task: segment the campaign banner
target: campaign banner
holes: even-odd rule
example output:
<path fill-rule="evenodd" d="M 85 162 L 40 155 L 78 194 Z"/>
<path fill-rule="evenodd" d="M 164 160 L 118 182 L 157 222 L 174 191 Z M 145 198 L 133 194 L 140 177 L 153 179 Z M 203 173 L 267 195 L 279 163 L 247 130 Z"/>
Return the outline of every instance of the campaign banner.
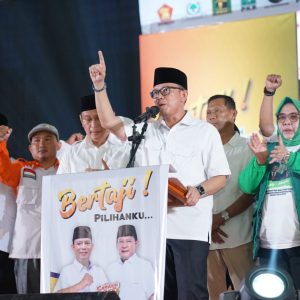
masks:
<path fill-rule="evenodd" d="M 153 0 L 151 1 L 139 0 L 139 8 L 141 27 L 147 26 L 153 24 L 159 24 L 168 22 L 172 22 L 184 19 L 199 17 L 207 16 L 212 15 L 212 2 L 208 1 L 204 1 L 176 0 L 170 0 L 166 2 L 161 0 Z"/>
<path fill-rule="evenodd" d="M 166 232 L 168 165 L 144 167 L 51 176 L 46 176 L 43 180 L 41 244 L 41 293 L 49 293 L 111 291 L 116 291 L 122 300 L 137 299 L 163 299 Z"/>
<path fill-rule="evenodd" d="M 260 16 L 267 16 L 272 11 L 277 14 L 286 13 L 286 6 L 291 4 L 292 7 L 299 0 L 210 0 L 203 1 L 195 0 L 150 0 L 139 0 L 139 11 L 142 34 L 148 34 L 159 33 L 187 28 L 190 29 L 190 28 L 202 26 L 207 23 L 221 22 L 218 20 L 214 21 L 214 17 L 226 14 L 232 14 L 232 21 L 236 20 L 236 12 L 243 12 L 243 18 L 253 18 L 253 15 L 248 12 L 258 8 Z M 227 16 L 225 22 L 230 21 Z"/>

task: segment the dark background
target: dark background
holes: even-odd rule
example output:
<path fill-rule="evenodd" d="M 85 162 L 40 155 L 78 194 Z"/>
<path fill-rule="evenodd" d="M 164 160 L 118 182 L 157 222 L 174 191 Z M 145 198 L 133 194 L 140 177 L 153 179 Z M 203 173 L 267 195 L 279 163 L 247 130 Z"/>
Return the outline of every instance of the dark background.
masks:
<path fill-rule="evenodd" d="M 58 128 L 62 139 L 66 139 L 74 132 L 83 132 L 78 118 L 81 96 L 93 93 L 88 71 L 89 65 L 99 62 L 97 52 L 100 48 L 104 53 L 107 69 L 107 75 L 106 79 L 109 97 L 117 114 L 133 118 L 140 113 L 140 87 L 138 38 L 140 31 L 138 0 L 0 0 L 0 112 L 6 115 L 13 130 L 8 145 L 11 155 L 16 158 L 21 156 L 29 158 L 27 134 L 32 127 L 43 122 L 52 124 Z"/>

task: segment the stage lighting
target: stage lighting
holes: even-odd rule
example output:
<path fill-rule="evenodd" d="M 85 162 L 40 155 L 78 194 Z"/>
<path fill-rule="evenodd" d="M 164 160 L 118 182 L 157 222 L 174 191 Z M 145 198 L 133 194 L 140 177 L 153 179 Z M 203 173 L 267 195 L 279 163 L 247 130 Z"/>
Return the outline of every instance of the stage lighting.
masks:
<path fill-rule="evenodd" d="M 293 282 L 289 274 L 285 271 L 281 269 L 267 266 L 259 266 L 254 268 L 247 274 L 244 282 L 241 287 L 239 291 L 235 291 L 221 294 L 219 299 L 226 300 L 236 299 L 245 300 L 293 300 L 297 299 L 296 292 L 294 287 Z"/>

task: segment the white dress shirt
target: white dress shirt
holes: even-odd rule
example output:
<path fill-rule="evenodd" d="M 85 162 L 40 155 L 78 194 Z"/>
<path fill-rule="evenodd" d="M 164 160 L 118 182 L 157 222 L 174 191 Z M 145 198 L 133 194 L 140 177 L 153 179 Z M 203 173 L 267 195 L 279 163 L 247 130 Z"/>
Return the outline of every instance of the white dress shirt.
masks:
<path fill-rule="evenodd" d="M 170 129 L 162 119 L 149 123 L 145 138 L 142 143 L 137 155 L 136 166 L 170 164 L 177 170 L 176 177 L 185 185 L 196 186 L 212 177 L 220 175 L 230 175 L 230 171 L 219 133 L 216 128 L 207 122 L 192 118 L 188 111 L 181 121 Z M 208 196 L 201 199 L 195 206 L 185 207 L 169 207 L 167 219 L 167 238 L 174 239 L 210 241 L 210 237 L 212 218 L 213 196 Z M 127 136 L 131 135 L 131 127 L 125 126 Z"/>
<path fill-rule="evenodd" d="M 17 207 L 16 202 L 16 195 L 12 188 L 0 182 L 0 250 L 9 253 L 10 251 L 13 233 L 16 215 L 16 211 Z"/>
<path fill-rule="evenodd" d="M 107 140 L 104 144 L 99 147 L 95 146 L 91 140 L 89 136 L 87 136 L 81 141 L 74 143 L 64 154 L 61 158 L 57 174 L 84 172 L 88 169 L 94 169 L 103 170 L 104 168 L 102 162 L 102 158 L 105 161 L 110 169 L 113 169 L 125 167 L 129 159 L 129 149 L 127 144 L 121 142 L 114 136 L 110 134 Z"/>
<path fill-rule="evenodd" d="M 62 289 L 68 288 L 80 282 L 83 278 L 86 273 L 87 273 L 93 277 L 93 281 L 92 284 L 81 290 L 79 292 L 97 292 L 97 287 L 107 282 L 107 278 L 103 270 L 99 267 L 91 264 L 87 267 L 86 267 L 81 264 L 75 259 L 73 263 L 64 267 L 61 272 L 55 287 L 54 291 L 56 292 Z"/>
<path fill-rule="evenodd" d="M 213 213 L 216 214 L 221 212 L 227 208 L 236 201 L 236 199 L 243 194 L 239 187 L 238 180 L 239 175 L 251 159 L 253 155 L 247 143 L 247 139 L 242 137 L 237 133 L 223 146 L 227 157 L 231 172 L 231 176 L 227 179 L 226 186 L 214 196 L 213 209 Z M 225 242 L 221 244 L 217 243 L 211 243 L 210 250 L 230 248 L 236 247 L 247 243 L 252 240 L 252 230 L 253 204 L 247 210 L 231 219 L 224 225 L 220 227 L 224 232 L 228 234 L 228 238 L 223 238 Z"/>
<path fill-rule="evenodd" d="M 65 153 L 70 149 L 71 145 L 66 142 L 62 140 L 60 140 L 60 144 L 61 144 L 60 148 L 57 152 L 56 154 L 56 158 L 60 161 Z"/>
<path fill-rule="evenodd" d="M 107 270 L 107 274 L 110 282 L 120 282 L 120 293 L 119 295 L 122 300 L 147 300 L 154 292 L 154 288 L 155 276 L 154 271 L 150 263 L 144 259 L 140 258 L 135 254 L 123 263 L 120 259 L 108 266 Z"/>
<path fill-rule="evenodd" d="M 42 180 L 43 176 L 50 175 L 55 175 L 57 170 L 57 166 L 50 167 L 48 170 L 41 167 L 34 168 L 29 166 L 26 166 L 21 169 L 21 176 L 17 194 L 17 213 L 10 257 L 12 258 L 29 259 L 40 258 L 41 252 L 41 218 Z"/>

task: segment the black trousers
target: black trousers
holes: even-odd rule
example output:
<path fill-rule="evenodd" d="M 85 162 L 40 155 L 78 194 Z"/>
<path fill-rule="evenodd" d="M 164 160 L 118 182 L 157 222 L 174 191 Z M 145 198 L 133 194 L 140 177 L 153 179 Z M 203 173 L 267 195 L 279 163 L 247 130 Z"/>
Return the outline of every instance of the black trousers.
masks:
<path fill-rule="evenodd" d="M 16 282 L 17 290 L 18 294 L 35 293 L 40 293 L 40 259 L 15 259 L 15 263 L 14 267 Z"/>
<path fill-rule="evenodd" d="M 282 268 L 290 274 L 293 280 L 294 285 L 297 290 L 300 289 L 300 247 L 293 247 L 295 248 L 283 249 L 268 249 L 260 248 L 258 252 L 259 262 L 262 265 L 269 265 Z"/>
<path fill-rule="evenodd" d="M 207 279 L 207 259 L 209 248 L 209 243 L 200 241 L 188 240 L 167 239 L 166 256 L 165 278 L 164 297 L 165 300 L 208 300 Z"/>
<path fill-rule="evenodd" d="M 0 252 L 0 294 L 15 294 L 16 292 L 16 286 L 14 274 L 14 262 L 13 260 L 9 258 L 9 254 L 5 252 L 1 251 Z"/>

